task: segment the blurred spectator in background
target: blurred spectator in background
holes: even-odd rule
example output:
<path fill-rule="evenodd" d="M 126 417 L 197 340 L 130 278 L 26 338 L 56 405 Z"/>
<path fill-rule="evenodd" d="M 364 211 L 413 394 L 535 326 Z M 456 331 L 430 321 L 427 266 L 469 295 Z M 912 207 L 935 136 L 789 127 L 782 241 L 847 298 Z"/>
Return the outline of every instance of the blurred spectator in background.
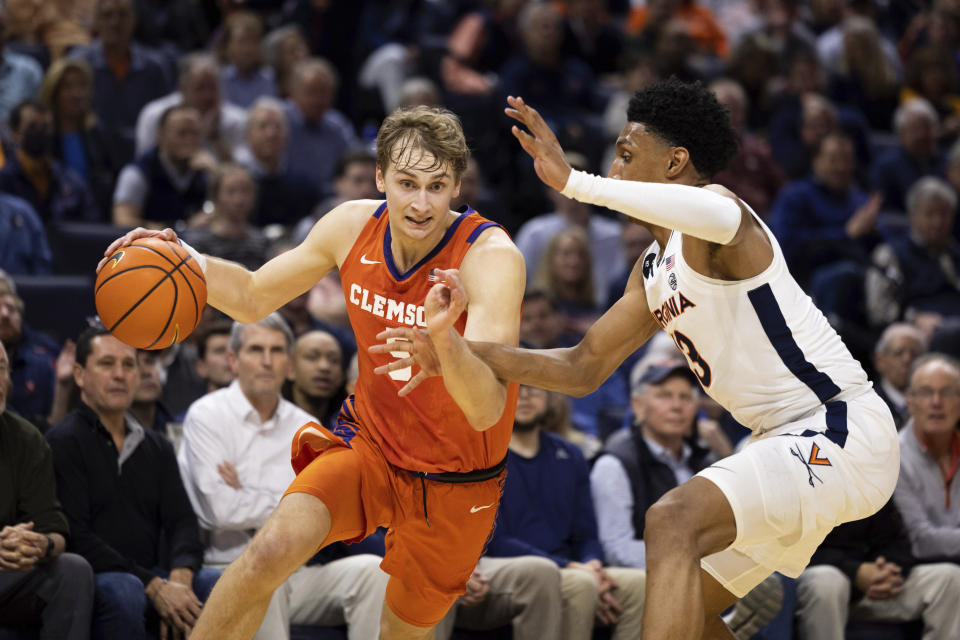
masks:
<path fill-rule="evenodd" d="M 624 259 L 620 240 L 621 224 L 594 211 L 592 206 L 566 197 L 549 188 L 545 193 L 554 206 L 554 212 L 534 217 L 522 225 L 516 236 L 516 243 L 524 258 L 527 269 L 527 283 L 533 282 L 545 251 L 551 240 L 561 231 L 573 228 L 581 229 L 587 235 L 592 263 L 593 291 L 595 304 L 603 304 L 610 283 L 624 269 Z M 572 166 L 582 171 L 587 170 L 586 158 L 574 153 L 567 153 L 567 160 Z"/>
<path fill-rule="evenodd" d="M 335 428 L 341 405 L 347 395 L 345 388 L 345 363 L 341 346 L 334 336 L 324 331 L 315 331 L 305 332 L 296 339 L 292 352 L 290 375 L 283 388 L 283 396 L 314 417 L 331 431 Z"/>
<path fill-rule="evenodd" d="M 638 34 L 651 27 L 656 28 L 670 19 L 676 19 L 682 22 L 688 32 L 695 41 L 698 49 L 724 59 L 729 53 L 729 44 L 713 13 L 706 7 L 694 0 L 651 0 L 644 5 L 631 9 L 626 27 L 628 33 Z"/>
<path fill-rule="evenodd" d="M 358 144 L 352 124 L 343 114 L 333 108 L 339 80 L 336 70 L 325 59 L 311 58 L 297 63 L 293 70 L 289 87 L 290 99 L 287 104 L 287 113 L 290 130 L 286 159 L 290 170 L 305 174 L 318 185 L 323 195 L 330 195 L 333 191 L 333 179 L 337 163 L 342 156 Z"/>
<path fill-rule="evenodd" d="M 239 164 L 220 164 L 210 177 L 207 197 L 214 207 L 194 218 L 198 225 L 184 230 L 182 234 L 185 240 L 198 251 L 242 264 L 253 272 L 265 263 L 269 242 L 260 229 L 249 224 L 256 200 L 256 184 L 250 172 Z"/>
<path fill-rule="evenodd" d="M 30 204 L 21 198 L 0 192 L 0 269 L 12 275 L 38 275 L 50 273 L 52 262 L 51 252 L 42 220 Z"/>
<path fill-rule="evenodd" d="M 229 346 L 229 338 L 232 325 L 229 320 L 219 320 L 209 324 L 197 338 L 197 353 L 196 368 L 199 375 L 205 382 L 205 390 L 196 397 L 227 387 L 234 380 L 234 373 L 230 367 L 228 354 Z"/>
<path fill-rule="evenodd" d="M 165 437 L 127 416 L 136 390 L 138 374 L 135 349 L 120 342 L 102 328 L 88 328 L 78 338 L 74 376 L 81 391 L 81 405 L 48 433 L 56 474 L 58 495 L 71 526 L 71 548 L 88 560 L 96 575 L 93 638 L 143 638 L 148 624 L 155 629 L 156 615 L 160 618 L 161 638 L 173 629 L 187 633 L 220 572 L 201 569 L 202 553 L 198 524 L 177 469 L 173 447 Z"/>
<path fill-rule="evenodd" d="M 957 75 L 958 69 L 954 53 L 930 47 L 926 47 L 915 52 L 909 59 L 906 70 L 906 82 L 901 92 L 901 104 L 905 104 L 917 98 L 923 98 L 937 111 L 941 124 L 938 135 L 939 141 L 948 142 L 955 140 L 960 132 L 960 87 Z"/>
<path fill-rule="evenodd" d="M 644 522 L 647 509 L 669 490 L 682 483 L 716 460 L 709 451 L 689 443 L 690 427 L 694 421 L 699 393 L 695 375 L 684 363 L 678 362 L 650 366 L 633 386 L 630 399 L 635 419 L 629 430 L 620 430 L 611 436 L 591 472 L 591 485 L 598 518 L 599 536 L 606 557 L 612 565 L 645 568 Z"/>
<path fill-rule="evenodd" d="M 289 126 L 284 104 L 276 98 L 266 96 L 257 99 L 249 111 L 245 131 L 245 144 L 237 150 L 235 161 L 252 172 L 257 183 L 257 202 L 251 221 L 256 225 L 262 227 L 272 224 L 290 225 L 311 211 L 320 197 L 320 190 L 305 174 L 292 171 L 285 155 L 289 138 Z"/>
<path fill-rule="evenodd" d="M 519 15 L 529 0 L 496 0 L 462 16 L 447 37 L 447 53 L 441 62 L 441 75 L 446 92 L 462 96 L 480 96 L 488 94 L 496 88 L 497 74 L 503 67 L 508 58 L 520 50 L 520 32 L 517 24 Z"/>
<path fill-rule="evenodd" d="M 118 149 L 120 162 L 128 162 L 135 157 L 135 126 L 141 110 L 150 102 L 166 94 L 172 85 L 161 63 L 150 50 L 133 41 L 133 32 L 136 25 L 134 0 L 96 0 L 94 29 L 99 37 L 88 46 L 73 50 L 70 55 L 86 61 L 93 71 L 93 112 L 110 137 L 114 148 Z"/>
<path fill-rule="evenodd" d="M 9 125 L 17 153 L 8 159 L 0 173 L 0 190 L 20 197 L 30 203 L 46 224 L 67 220 L 80 221 L 99 221 L 106 217 L 99 211 L 85 181 L 71 170 L 63 166 L 53 155 L 54 135 L 52 114 L 48 107 L 36 100 L 29 100 L 18 105 L 11 111 Z"/>
<path fill-rule="evenodd" d="M 573 346 L 580 340 L 576 334 L 565 332 L 561 316 L 557 314 L 555 305 L 549 294 L 541 288 L 530 287 L 524 295 L 521 316 L 520 341 L 530 348 L 545 349 Z"/>
<path fill-rule="evenodd" d="M 378 199 L 382 197 L 376 186 L 376 168 L 377 158 L 372 152 L 362 149 L 356 149 L 343 155 L 337 163 L 333 181 L 334 193 L 318 204 L 311 215 L 305 217 L 296 224 L 293 233 L 293 240 L 298 243 L 302 242 L 319 219 L 337 206 L 348 201 L 366 199 Z"/>
<path fill-rule="evenodd" d="M 7 398 L 7 406 L 40 428 L 44 428 L 54 403 L 55 389 L 55 361 L 60 350 L 58 344 L 46 334 L 31 329 L 24 324 L 25 307 L 22 299 L 13 290 L 0 291 L 0 341 L 6 347 L 13 387 Z"/>
<path fill-rule="evenodd" d="M 582 336 L 599 315 L 592 272 L 593 268 L 589 238 L 581 227 L 569 227 L 558 232 L 550 239 L 539 261 L 532 281 L 528 281 L 528 286 L 542 289 L 552 298 L 563 321 L 564 330 Z"/>
<path fill-rule="evenodd" d="M 564 26 L 564 51 L 567 56 L 582 60 L 587 63 L 595 75 L 600 76 L 618 71 L 620 57 L 622 53 L 624 37 L 623 31 L 611 20 L 603 0 L 570 0 L 567 4 L 567 14 Z"/>
<path fill-rule="evenodd" d="M 737 42 L 752 41 L 765 42 L 776 56 L 776 70 L 772 83 L 782 86 L 789 72 L 791 61 L 800 55 L 816 56 L 816 38 L 799 16 L 801 7 L 799 0 L 751 0 L 748 4 L 752 4 L 757 12 L 760 23 L 746 31 Z"/>
<path fill-rule="evenodd" d="M 822 139 L 813 158 L 813 171 L 810 177 L 788 184 L 778 196 L 770 216 L 770 226 L 778 238 L 791 271 L 801 286 L 805 286 L 815 271 L 841 260 L 866 261 L 882 200 L 878 195 L 869 196 L 854 185 L 854 152 L 852 140 L 843 133 L 833 131 Z"/>
<path fill-rule="evenodd" d="M 892 45 L 882 37 L 873 21 L 863 16 L 852 15 L 843 21 L 842 48 L 838 57 L 834 58 L 832 51 L 825 55 L 821 51 L 821 59 L 825 60 L 830 71 L 828 94 L 835 103 L 853 107 L 860 111 L 874 130 L 886 131 L 890 129 L 893 112 L 899 102 L 899 61 Z"/>
<path fill-rule="evenodd" d="M 132 163 L 125 166 L 118 178 L 114 198 L 113 221 L 116 226 L 136 226 L 140 224 L 150 224 L 161 227 L 172 226 L 179 220 L 187 219 L 202 208 L 206 197 L 208 179 L 205 170 L 212 169 L 215 163 L 212 157 L 201 149 L 201 135 L 200 114 L 192 107 L 181 105 L 168 108 L 161 116 L 158 125 L 157 145 Z"/>
<path fill-rule="evenodd" d="M 0 342 L 0 550 L 0 625 L 23 624 L 39 628 L 39 640 L 86 640 L 90 634 L 90 622 L 93 603 L 93 577 L 89 564 L 79 555 L 64 553 L 69 532 L 67 520 L 57 501 L 52 455 L 49 446 L 42 435 L 33 425 L 7 409 L 6 400 L 10 389 L 9 364 L 4 346 Z"/>
<path fill-rule="evenodd" d="M 621 273 L 610 282 L 607 292 L 606 309 L 614 305 L 624 294 L 629 276 L 633 271 L 637 262 L 643 257 L 644 253 L 654 240 L 652 235 L 646 227 L 623 215 L 620 222 L 621 229 L 620 237 L 624 259 L 624 267 Z"/>
<path fill-rule="evenodd" d="M 912 554 L 907 529 L 894 503 L 891 499 L 880 511 L 865 519 L 842 524 L 831 532 L 812 556 L 810 563 L 798 579 L 798 628 L 800 640 L 843 640 L 848 619 L 855 619 L 888 622 L 902 622 L 923 618 L 924 638 L 960 638 L 960 609 L 955 605 L 960 598 L 960 566 L 948 563 L 918 564 Z"/>
<path fill-rule="evenodd" d="M 488 551 L 492 558 L 536 556 L 553 560 L 560 573 L 560 587 L 563 606 L 560 638 L 589 639 L 595 624 L 612 627 L 613 640 L 636 638 L 640 631 L 645 589 L 645 572 L 632 569 L 604 567 L 604 552 L 599 541 L 587 463 L 577 446 L 543 430 L 543 422 L 548 412 L 548 391 L 521 385 L 516 417 L 507 460 L 507 477 Z"/>
<path fill-rule="evenodd" d="M 145 428 L 153 430 L 168 437 L 172 435 L 168 430 L 168 425 L 174 421 L 173 417 L 161 403 L 160 398 L 166 378 L 166 372 L 161 361 L 161 352 L 142 350 L 137 350 L 137 366 L 139 375 L 132 403 L 129 410 L 130 415 Z"/>
<path fill-rule="evenodd" d="M 895 110 L 894 126 L 898 142 L 897 146 L 876 158 L 871 171 L 871 184 L 873 189 L 884 196 L 884 209 L 901 212 L 907 211 L 907 192 L 916 181 L 925 175 L 942 175 L 944 171 L 944 158 L 937 148 L 939 120 L 936 112 L 926 100 L 917 98 L 905 103 Z"/>
<path fill-rule="evenodd" d="M 922 332 L 911 324 L 896 322 L 888 326 L 881 335 L 876 345 L 874 353 L 874 365 L 877 381 L 873 388 L 886 403 L 890 409 L 898 430 L 904 425 L 909 417 L 907 409 L 907 397 L 912 367 L 917 358 L 927 352 L 928 340 Z"/>
<path fill-rule="evenodd" d="M 603 130 L 605 138 L 610 142 L 614 142 L 628 122 L 627 117 L 627 109 L 630 98 L 637 92 L 647 87 L 658 79 L 658 72 L 654 57 L 650 52 L 632 43 L 622 56 L 620 66 L 622 78 L 622 86 L 614 89 L 608 100 L 603 116 Z M 607 153 L 608 157 L 615 154 L 615 145 L 611 145 Z M 609 166 L 609 161 L 604 163 Z"/>
<path fill-rule="evenodd" d="M 764 218 L 769 211 L 776 196 L 783 185 L 785 177 L 773 161 L 769 145 L 762 139 L 749 133 L 746 127 L 746 120 L 749 108 L 747 96 L 743 89 L 737 82 L 727 79 L 717 79 L 709 87 L 720 103 L 727 108 L 732 126 L 740 135 L 740 148 L 725 170 L 712 177 L 714 182 L 725 186 L 733 191 L 759 215 Z"/>
<path fill-rule="evenodd" d="M 476 159 L 472 155 L 468 159 L 466 168 L 460 178 L 461 182 L 459 195 L 451 201 L 451 210 L 460 211 L 468 204 L 482 215 L 501 224 L 512 234 L 516 233 L 519 220 L 508 207 L 501 204 L 493 192 L 489 189 L 485 178 Z M 373 197 L 378 198 L 382 197 L 378 191 Z"/>
<path fill-rule="evenodd" d="M 54 130 L 53 155 L 67 169 L 71 170 L 88 185 L 98 208 L 104 218 L 112 208 L 112 198 L 116 177 L 126 160 L 123 152 L 91 110 L 91 101 L 93 86 L 93 73 L 89 65 L 81 59 L 62 58 L 53 63 L 46 73 L 39 93 L 40 101 L 52 110 Z"/>
<path fill-rule="evenodd" d="M 927 176 L 916 182 L 907 194 L 909 233 L 891 235 L 888 241 L 875 249 L 872 258 L 874 268 L 868 271 L 865 284 L 868 314 L 873 324 L 879 327 L 896 320 L 906 318 L 921 327 L 929 337 L 944 317 L 960 316 L 960 248 L 953 234 L 957 197 L 952 188 L 940 178 Z"/>
<path fill-rule="evenodd" d="M 521 12 L 518 23 L 524 47 L 521 53 L 506 61 L 500 73 L 500 89 L 505 95 L 522 96 L 528 103 L 537 105 L 537 109 L 555 130 L 582 129 L 586 124 L 586 117 L 592 106 L 593 73 L 583 60 L 565 55 L 563 49 L 563 18 L 552 3 L 528 3 Z"/>
<path fill-rule="evenodd" d="M 31 57 L 13 52 L 7 44 L 8 36 L 6 29 L 9 11 L 6 1 L 0 7 L 0 122 L 7 122 L 14 107 L 19 104 L 36 96 L 41 83 L 43 72 L 39 63 Z"/>
<path fill-rule="evenodd" d="M 309 56 L 309 46 L 300 29 L 296 24 L 289 24 L 277 28 L 271 31 L 263 38 L 263 61 L 266 66 L 273 69 L 276 88 L 280 97 L 288 97 L 290 89 L 289 85 L 293 70 L 296 64 Z"/>
<path fill-rule="evenodd" d="M 439 89 L 435 83 L 426 77 L 417 76 L 405 80 L 400 87 L 397 103 L 397 107 L 411 107 L 423 105 L 424 106 L 439 107 L 443 106 L 443 101 Z"/>
<path fill-rule="evenodd" d="M 242 10 L 230 13 L 225 17 L 222 39 L 225 65 L 221 68 L 221 81 L 226 101 L 243 108 L 249 108 L 260 96 L 276 96 L 277 92 L 273 68 L 261 65 L 263 24 L 257 13 Z"/>
<path fill-rule="evenodd" d="M 914 555 L 920 563 L 946 561 L 960 564 L 960 482 L 954 482 L 960 460 L 960 432 L 956 429 L 960 416 L 960 366 L 955 359 L 943 354 L 930 353 L 918 358 L 913 369 L 907 401 L 911 421 L 900 431 L 901 465 L 894 500 L 906 524 Z"/>
<path fill-rule="evenodd" d="M 183 105 L 194 108 L 199 113 L 200 142 L 214 157 L 222 161 L 230 160 L 243 141 L 246 113 L 243 109 L 223 100 L 221 96 L 219 67 L 214 57 L 206 53 L 191 53 L 180 58 L 178 86 L 177 91 L 151 102 L 143 108 L 136 122 L 136 152 L 138 156 L 147 152 L 159 143 L 158 128 L 161 117 L 170 107 Z"/>

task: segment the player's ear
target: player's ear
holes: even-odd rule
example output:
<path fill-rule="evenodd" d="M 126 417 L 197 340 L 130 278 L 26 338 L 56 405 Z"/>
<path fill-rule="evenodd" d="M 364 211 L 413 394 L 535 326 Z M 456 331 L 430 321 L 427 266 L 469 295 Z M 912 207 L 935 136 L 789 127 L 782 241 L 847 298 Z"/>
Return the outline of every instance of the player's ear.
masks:
<path fill-rule="evenodd" d="M 385 182 L 383 173 L 379 164 L 376 168 L 376 184 L 377 190 L 381 193 L 385 193 Z"/>
<path fill-rule="evenodd" d="M 686 168 L 690 161 L 688 149 L 681 147 L 672 147 L 668 155 L 668 165 L 666 175 L 669 178 L 675 178 Z"/>

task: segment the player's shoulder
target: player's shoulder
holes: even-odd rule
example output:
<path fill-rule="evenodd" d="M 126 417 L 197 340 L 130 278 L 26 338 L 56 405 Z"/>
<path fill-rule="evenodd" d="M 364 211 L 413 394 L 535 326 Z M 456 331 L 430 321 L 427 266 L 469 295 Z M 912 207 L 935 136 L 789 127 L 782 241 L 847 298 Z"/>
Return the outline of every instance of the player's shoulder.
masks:
<path fill-rule="evenodd" d="M 510 255 L 521 255 L 519 250 L 507 232 L 498 224 L 494 224 L 483 228 L 478 227 L 479 233 L 471 242 L 470 252 L 487 254 L 488 253 L 507 256 Z"/>
<path fill-rule="evenodd" d="M 502 281 L 514 280 L 518 277 L 525 277 L 524 259 L 522 254 L 505 231 L 500 226 L 485 228 L 476 239 L 472 242 L 463 259 L 460 269 L 464 277 L 468 279 L 472 276 L 477 276 L 486 280 L 492 277 Z"/>
<path fill-rule="evenodd" d="M 340 204 L 319 219 L 322 220 L 329 218 L 343 223 L 364 225 L 381 207 L 385 205 L 385 201 L 381 200 L 364 200 L 349 200 Z"/>

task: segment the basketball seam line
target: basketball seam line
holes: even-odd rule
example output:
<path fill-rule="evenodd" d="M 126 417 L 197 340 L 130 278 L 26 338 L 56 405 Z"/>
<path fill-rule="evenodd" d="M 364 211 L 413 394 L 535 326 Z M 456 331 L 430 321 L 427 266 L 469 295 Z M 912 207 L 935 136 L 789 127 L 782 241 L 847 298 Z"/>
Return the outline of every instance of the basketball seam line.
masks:
<path fill-rule="evenodd" d="M 167 256 L 154 248 L 143 244 L 137 244 L 136 246 L 153 252 L 165 259 L 172 265 L 177 264 Z M 177 253 L 176 248 L 180 245 L 165 240 L 164 242 L 168 245 L 174 247 L 173 252 L 180 260 L 184 259 Z M 199 274 L 188 263 L 187 267 L 190 271 L 194 275 L 202 279 L 205 277 L 201 274 Z M 187 262 L 194 259 L 192 255 L 188 254 Z"/>
<path fill-rule="evenodd" d="M 148 268 L 156 269 L 167 272 L 164 267 L 157 265 L 151 265 L 139 265 L 131 267 L 126 267 L 123 271 L 110 275 L 105 280 L 95 287 L 95 294 L 107 284 L 111 280 L 123 274 L 133 270 Z"/>
<path fill-rule="evenodd" d="M 177 271 L 182 278 L 189 289 L 190 290 L 194 305 L 195 317 L 193 327 L 190 331 L 192 332 L 199 323 L 199 318 L 200 310 L 196 294 L 193 287 L 185 273 L 178 269 Z M 187 268 L 195 275 L 197 275 L 195 271 L 186 263 Z M 172 245 L 171 241 L 166 241 L 168 245 Z M 197 276 L 204 280 L 203 276 Z M 189 259 L 193 259 L 192 254 Z M 174 252 L 176 254 L 175 249 Z"/>
<path fill-rule="evenodd" d="M 107 329 L 112 333 L 147 297 L 168 278 L 170 278 L 171 274 L 178 270 L 185 260 L 180 265 L 176 265 L 173 271 L 166 271 L 164 278 L 162 278 L 133 305 L 127 311 L 113 326 Z M 130 270 L 155 265 L 143 265 L 136 267 L 132 267 L 124 271 Z M 175 288 L 175 297 L 177 288 L 175 282 L 171 277 L 171 281 Z M 155 267 L 161 269 L 163 267 Z"/>
<path fill-rule="evenodd" d="M 148 349 L 152 348 L 164 336 L 177 309 L 177 304 L 179 288 L 176 284 L 175 279 L 171 277 L 171 281 L 174 286 L 174 297 L 169 316 L 163 328 L 158 336 L 151 344 L 146 347 Z M 180 267 L 182 264 L 178 265 L 174 268 L 175 272 L 179 272 Z M 168 272 L 170 276 L 173 272 Z"/>

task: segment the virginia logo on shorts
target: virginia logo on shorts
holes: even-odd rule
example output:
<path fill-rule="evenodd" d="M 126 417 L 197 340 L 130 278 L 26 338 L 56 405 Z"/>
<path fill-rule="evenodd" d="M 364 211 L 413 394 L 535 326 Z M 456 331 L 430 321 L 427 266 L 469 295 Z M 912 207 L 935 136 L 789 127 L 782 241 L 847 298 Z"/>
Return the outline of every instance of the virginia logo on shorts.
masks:
<path fill-rule="evenodd" d="M 815 487 L 814 478 L 823 485 L 823 480 L 815 473 L 811 465 L 825 466 L 832 466 L 827 458 L 818 458 L 820 451 L 819 447 L 814 441 L 812 450 L 809 458 L 803 454 L 798 444 L 790 448 L 791 454 L 799 460 L 805 467 L 808 473 L 808 481 L 811 487 Z"/>

